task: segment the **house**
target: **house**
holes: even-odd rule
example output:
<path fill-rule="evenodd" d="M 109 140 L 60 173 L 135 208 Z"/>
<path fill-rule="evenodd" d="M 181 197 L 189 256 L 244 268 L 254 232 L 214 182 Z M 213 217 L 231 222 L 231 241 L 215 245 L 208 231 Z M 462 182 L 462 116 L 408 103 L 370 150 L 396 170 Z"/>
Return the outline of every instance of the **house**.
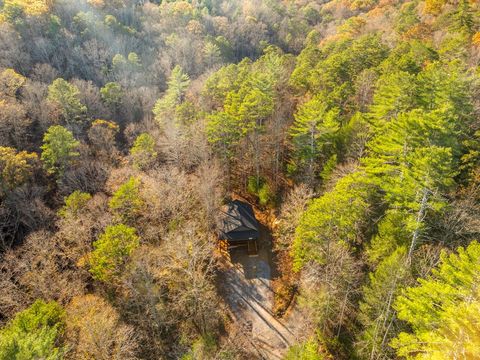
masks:
<path fill-rule="evenodd" d="M 219 238 L 227 243 L 228 249 L 240 247 L 246 247 L 249 255 L 256 255 L 258 251 L 259 225 L 255 217 L 252 206 L 249 204 L 238 200 L 234 200 L 227 205 L 222 218 L 220 229 Z"/>

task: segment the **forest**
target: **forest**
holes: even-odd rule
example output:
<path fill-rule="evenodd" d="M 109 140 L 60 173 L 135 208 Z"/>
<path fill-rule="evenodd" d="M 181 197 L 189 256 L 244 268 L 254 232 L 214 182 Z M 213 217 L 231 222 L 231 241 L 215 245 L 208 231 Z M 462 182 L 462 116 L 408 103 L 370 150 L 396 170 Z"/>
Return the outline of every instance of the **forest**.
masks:
<path fill-rule="evenodd" d="M 0 0 L 0 360 L 133 359 L 281 359 L 289 360 L 480 359 L 480 225 L 480 1 L 471 0 Z M 270 237 L 274 266 L 272 315 L 282 323 L 295 316 L 295 342 L 279 350 L 280 357 L 260 355 L 249 335 L 241 334 L 224 294 L 222 273 L 228 261 L 218 248 L 219 215 L 224 204 L 236 197 L 248 200 Z"/>

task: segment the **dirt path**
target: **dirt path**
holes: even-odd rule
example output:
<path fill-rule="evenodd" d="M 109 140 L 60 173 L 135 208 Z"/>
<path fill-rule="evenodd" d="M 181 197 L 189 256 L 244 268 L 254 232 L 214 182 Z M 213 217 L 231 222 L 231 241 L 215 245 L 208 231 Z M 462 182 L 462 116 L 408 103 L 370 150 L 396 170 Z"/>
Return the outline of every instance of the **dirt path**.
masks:
<path fill-rule="evenodd" d="M 276 319 L 271 312 L 274 294 L 270 285 L 272 277 L 271 260 L 271 252 L 265 244 L 261 244 L 258 256 L 248 256 L 244 249 L 233 250 L 231 254 L 232 262 L 227 265 L 222 275 L 222 286 L 224 290 L 225 299 L 237 324 L 243 327 L 243 332 L 248 338 L 258 355 L 258 359 L 282 359 L 289 346 L 294 344 L 296 339 L 293 327 L 281 320 Z"/>

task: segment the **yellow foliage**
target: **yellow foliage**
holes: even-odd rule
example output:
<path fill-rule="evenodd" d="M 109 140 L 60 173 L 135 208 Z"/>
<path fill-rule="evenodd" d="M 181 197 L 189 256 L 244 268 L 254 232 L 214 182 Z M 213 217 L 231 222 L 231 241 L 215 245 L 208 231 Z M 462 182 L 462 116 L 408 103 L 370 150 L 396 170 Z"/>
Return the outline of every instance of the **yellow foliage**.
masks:
<path fill-rule="evenodd" d="M 16 5 L 21 7 L 27 15 L 38 16 L 44 14 L 48 12 L 50 8 L 52 0 L 5 0 L 4 5 Z"/>
<path fill-rule="evenodd" d="M 443 7 L 447 2 L 447 0 L 426 0 L 425 3 L 425 7 L 424 11 L 427 13 L 434 14 L 439 14 Z"/>
<path fill-rule="evenodd" d="M 115 122 L 106 120 L 98 119 L 96 119 L 92 124 L 92 128 L 95 127 L 102 127 L 107 128 L 116 132 L 120 131 L 119 130 L 119 126 Z"/>
<path fill-rule="evenodd" d="M 424 23 L 420 23 L 410 28 L 404 35 L 405 39 L 425 39 L 430 36 L 431 36 L 432 32 L 432 30 L 430 26 Z"/>
<path fill-rule="evenodd" d="M 77 267 L 81 268 L 85 268 L 88 264 L 88 255 L 83 255 L 85 256 L 80 257 L 76 264 Z"/>
<path fill-rule="evenodd" d="M 354 36 L 360 34 L 364 28 L 367 23 L 367 21 L 359 16 L 355 16 L 348 19 L 343 25 L 339 26 L 338 31 L 338 33 L 342 34 L 346 34 Z"/>
<path fill-rule="evenodd" d="M 133 331 L 129 326 L 123 324 L 118 313 L 110 303 L 98 295 L 88 294 L 87 295 L 79 296 L 73 298 L 66 308 L 66 322 L 65 337 L 69 351 L 69 358 L 74 359 L 134 359 L 133 354 L 137 346 Z"/>
<path fill-rule="evenodd" d="M 12 97 L 14 97 L 18 89 L 24 85 L 26 81 L 25 77 L 17 73 L 12 69 L 5 69 L 0 75 L 0 96 L 5 95 Z"/>
<path fill-rule="evenodd" d="M 477 33 L 473 35 L 472 40 L 473 45 L 480 47 L 480 32 L 477 32 Z"/>
<path fill-rule="evenodd" d="M 385 7 L 389 6 L 389 4 L 384 3 L 383 2 L 381 6 L 380 4 L 376 7 L 375 7 L 367 13 L 367 16 L 370 21 L 375 18 L 377 18 L 385 15 Z"/>
<path fill-rule="evenodd" d="M 118 315 L 112 307 L 103 299 L 96 295 L 87 294 L 83 296 L 74 297 L 67 308 L 68 313 L 69 325 L 76 327 L 80 327 L 88 336 L 91 332 L 92 328 L 82 328 L 86 325 L 93 325 L 89 323 L 98 316 L 103 316 L 110 321 L 118 321 Z"/>
<path fill-rule="evenodd" d="M 37 155 L 34 153 L 29 153 L 25 151 L 17 152 L 15 149 L 7 147 L 0 147 L 0 182 L 6 189 L 12 189 L 25 183 L 31 175 L 33 168 L 32 163 L 37 159 Z M 0 107 L 2 103 L 0 100 Z"/>
<path fill-rule="evenodd" d="M 347 2 L 351 3 L 349 5 L 350 10 L 354 11 L 357 10 L 364 10 L 369 9 L 376 5 L 377 1 L 378 0 L 350 0 Z"/>
<path fill-rule="evenodd" d="M 173 9 L 173 10 L 175 14 L 184 15 L 189 15 L 192 13 L 193 9 L 192 5 L 190 4 L 186 1 L 177 1 L 179 2 L 175 2 Z"/>

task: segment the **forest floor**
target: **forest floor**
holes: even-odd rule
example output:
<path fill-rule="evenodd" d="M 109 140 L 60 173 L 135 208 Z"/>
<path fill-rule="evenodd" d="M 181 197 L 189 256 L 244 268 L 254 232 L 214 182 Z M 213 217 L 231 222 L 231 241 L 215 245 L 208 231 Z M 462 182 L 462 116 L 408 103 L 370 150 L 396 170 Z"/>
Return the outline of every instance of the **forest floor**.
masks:
<path fill-rule="evenodd" d="M 290 311 L 289 315 L 281 319 L 276 318 L 272 312 L 274 297 L 274 292 L 271 285 L 272 278 L 276 277 L 271 246 L 271 239 L 267 229 L 263 227 L 259 244 L 259 253 L 255 256 L 248 256 L 246 249 L 241 248 L 231 250 L 231 262 L 225 261 L 221 277 L 221 284 L 225 300 L 237 325 L 241 328 L 241 332 L 247 339 L 258 359 L 282 359 L 290 345 L 295 344 L 299 330 L 295 326 L 302 322 L 294 320 L 298 314 L 294 311 Z"/>

